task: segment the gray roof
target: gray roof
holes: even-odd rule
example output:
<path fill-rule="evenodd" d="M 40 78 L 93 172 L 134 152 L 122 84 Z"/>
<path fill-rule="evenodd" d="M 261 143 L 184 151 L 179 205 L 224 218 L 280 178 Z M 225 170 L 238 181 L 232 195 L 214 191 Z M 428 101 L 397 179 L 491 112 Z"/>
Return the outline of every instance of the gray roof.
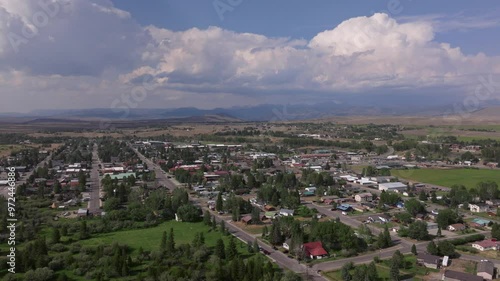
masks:
<path fill-rule="evenodd" d="M 422 260 L 426 263 L 433 264 L 437 264 L 439 263 L 441 258 L 438 256 L 433 255 L 425 253 L 418 253 L 417 258 L 418 260 Z"/>
<path fill-rule="evenodd" d="M 491 275 L 495 274 L 494 273 L 494 268 L 495 270 L 494 264 L 490 261 L 486 261 L 486 260 L 478 263 L 477 267 L 477 271 L 478 273 L 483 272 L 487 273 Z"/>
<path fill-rule="evenodd" d="M 446 270 L 444 274 L 445 277 L 459 280 L 464 281 L 483 281 L 483 278 L 479 276 L 474 275 L 467 273 L 449 270 Z"/>

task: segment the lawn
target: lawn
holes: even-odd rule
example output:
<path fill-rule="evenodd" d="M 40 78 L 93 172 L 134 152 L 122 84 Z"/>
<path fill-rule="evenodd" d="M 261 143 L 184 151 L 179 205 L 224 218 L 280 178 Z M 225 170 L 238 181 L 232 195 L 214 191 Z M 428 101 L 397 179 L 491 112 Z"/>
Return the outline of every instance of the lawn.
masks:
<path fill-rule="evenodd" d="M 203 232 L 205 237 L 205 242 L 207 246 L 215 246 L 216 242 L 221 236 L 220 232 L 212 230 L 201 222 L 196 223 L 192 223 L 172 221 L 168 221 L 163 223 L 156 227 L 144 229 L 127 230 L 95 235 L 94 237 L 80 242 L 83 245 L 89 245 L 93 246 L 101 244 L 109 245 L 116 242 L 129 245 L 135 253 L 141 246 L 146 251 L 156 250 L 159 247 L 163 231 L 167 231 L 167 235 L 172 227 L 176 245 L 191 243 L 193 241 L 194 237 L 197 232 Z M 240 244 L 239 251 L 244 254 L 248 254 L 246 246 L 237 239 L 236 240 L 237 245 Z M 229 242 L 229 236 L 222 236 L 226 246 Z"/>
<path fill-rule="evenodd" d="M 389 268 L 379 264 L 376 265 L 377 268 L 378 278 L 380 280 L 389 280 L 390 274 L 390 270 Z M 336 270 L 338 271 L 333 271 L 322 274 L 330 280 L 335 281 L 343 281 L 341 274 L 341 270 Z M 355 273 L 352 269 L 351 274 Z"/>
<path fill-rule="evenodd" d="M 416 265 L 416 257 L 412 255 L 408 255 L 403 259 L 407 265 L 405 269 L 401 268 L 400 271 L 400 278 L 401 280 L 413 277 L 414 280 L 423 280 L 423 276 L 430 272 L 438 272 L 438 270 L 429 269 Z M 384 260 L 380 263 L 376 264 L 378 276 L 378 280 L 390 280 L 390 260 Z M 342 281 L 341 270 L 335 270 L 337 271 L 325 272 L 324 274 L 329 280 L 336 281 Z M 351 274 L 355 271 L 352 269 Z"/>
<path fill-rule="evenodd" d="M 462 184 L 469 188 L 476 186 L 478 182 L 490 180 L 495 182 L 500 185 L 500 172 L 497 170 L 475 169 L 413 169 L 409 170 L 391 170 L 391 175 L 401 178 L 420 182 L 432 184 L 449 187 L 456 184 Z"/>

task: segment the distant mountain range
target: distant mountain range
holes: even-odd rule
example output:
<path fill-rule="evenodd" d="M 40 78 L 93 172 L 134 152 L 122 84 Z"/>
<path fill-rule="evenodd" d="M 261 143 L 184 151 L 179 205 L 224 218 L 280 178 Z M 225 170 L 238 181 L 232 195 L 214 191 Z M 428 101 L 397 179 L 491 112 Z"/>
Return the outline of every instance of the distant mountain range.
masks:
<path fill-rule="evenodd" d="M 450 106 L 432 106 L 428 107 L 404 106 L 388 106 L 352 105 L 332 103 L 319 103 L 317 104 L 306 104 L 278 105 L 266 104 L 254 106 L 207 109 L 200 109 L 191 107 L 172 109 L 130 109 L 129 113 L 125 115 L 121 112 L 116 112 L 112 109 L 106 108 L 67 110 L 37 110 L 26 114 L 14 113 L 0 113 L 1 119 L 22 119 L 29 121 L 49 119 L 53 122 L 57 120 L 69 120 L 73 119 L 86 120 L 106 119 L 119 120 L 185 119 L 185 121 L 206 120 L 234 122 L 239 121 L 287 121 L 317 119 L 340 116 L 438 116 L 454 108 Z M 489 115 L 496 111 L 496 109 L 486 109 Z"/>

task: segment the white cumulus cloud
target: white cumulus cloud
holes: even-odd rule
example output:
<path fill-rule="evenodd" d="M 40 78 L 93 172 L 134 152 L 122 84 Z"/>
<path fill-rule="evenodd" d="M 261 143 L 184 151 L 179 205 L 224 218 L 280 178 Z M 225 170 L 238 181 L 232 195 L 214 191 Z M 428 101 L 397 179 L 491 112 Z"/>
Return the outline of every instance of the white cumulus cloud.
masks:
<path fill-rule="evenodd" d="M 140 26 L 128 12 L 118 9 L 108 0 L 0 0 L 0 84 L 4 95 L 14 100 L 25 98 L 33 102 L 23 104 L 29 108 L 57 106 L 76 107 L 106 107 L 116 98 L 146 80 L 153 80 L 157 85 L 141 106 L 202 106 L 208 104 L 248 103 L 263 102 L 274 96 L 286 96 L 299 99 L 317 96 L 383 93 L 388 92 L 435 93 L 444 88 L 452 89 L 456 96 L 465 95 L 478 84 L 478 75 L 491 74 L 500 75 L 500 58 L 483 54 L 465 55 L 458 46 L 435 40 L 436 31 L 433 22 L 418 19 L 400 22 L 383 13 L 349 19 L 328 30 L 320 31 L 310 40 L 287 38 L 273 38 L 258 34 L 236 32 L 216 27 L 175 31 L 155 26 Z M 16 108 L 8 102 L 0 106 L 0 112 Z M 30 31 L 36 31 L 29 39 L 25 34 Z M 52 8 L 48 10 L 39 4 L 44 3 Z M 48 20 L 41 23 L 44 13 Z"/>

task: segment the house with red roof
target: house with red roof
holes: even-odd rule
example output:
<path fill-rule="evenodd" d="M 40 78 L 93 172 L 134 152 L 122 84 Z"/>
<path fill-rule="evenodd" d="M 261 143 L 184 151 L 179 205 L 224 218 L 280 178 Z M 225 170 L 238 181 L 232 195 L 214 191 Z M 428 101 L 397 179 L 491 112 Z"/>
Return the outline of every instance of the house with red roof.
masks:
<path fill-rule="evenodd" d="M 500 246 L 498 241 L 495 240 L 497 239 L 493 239 L 489 240 L 485 240 L 477 242 L 472 243 L 472 247 L 481 251 L 492 250 L 499 250 Z"/>
<path fill-rule="evenodd" d="M 314 242 L 305 243 L 303 244 L 303 248 L 304 250 L 306 255 L 312 259 L 321 259 L 324 257 L 328 256 L 328 254 L 326 250 L 322 247 L 322 242 L 320 241 L 316 241 Z"/>

